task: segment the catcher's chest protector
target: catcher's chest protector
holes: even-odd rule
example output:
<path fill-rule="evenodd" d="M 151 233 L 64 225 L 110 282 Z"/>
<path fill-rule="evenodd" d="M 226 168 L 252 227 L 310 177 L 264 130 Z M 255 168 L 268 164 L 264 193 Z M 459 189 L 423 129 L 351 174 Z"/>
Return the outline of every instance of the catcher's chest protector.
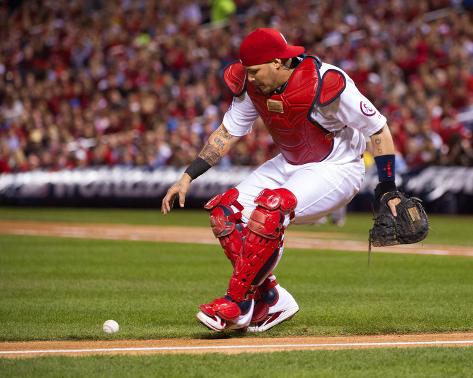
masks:
<path fill-rule="evenodd" d="M 247 83 L 247 91 L 270 133 L 276 145 L 280 148 L 283 155 L 289 163 L 297 165 L 324 160 L 331 152 L 333 145 L 333 140 L 329 132 L 316 123 L 312 123 L 309 118 L 320 81 L 320 76 L 317 68 L 315 59 L 306 58 L 295 70 L 289 80 L 286 89 L 280 94 L 274 94 L 268 97 L 264 95 L 251 83 Z"/>
<path fill-rule="evenodd" d="M 311 119 L 311 113 L 314 106 L 325 106 L 337 99 L 343 91 L 346 85 L 343 74 L 335 70 L 328 70 L 322 79 L 318 67 L 318 62 L 315 57 L 306 57 L 295 69 L 282 93 L 274 93 L 268 96 L 261 93 L 254 84 L 246 81 L 246 73 L 243 66 L 239 63 L 235 63 L 226 68 L 224 75 L 225 82 L 234 95 L 241 95 L 246 88 L 247 92 L 269 131 L 275 143 L 280 149 L 283 155 L 288 162 L 295 165 L 322 161 L 329 155 L 333 147 L 333 135 L 316 122 Z"/>

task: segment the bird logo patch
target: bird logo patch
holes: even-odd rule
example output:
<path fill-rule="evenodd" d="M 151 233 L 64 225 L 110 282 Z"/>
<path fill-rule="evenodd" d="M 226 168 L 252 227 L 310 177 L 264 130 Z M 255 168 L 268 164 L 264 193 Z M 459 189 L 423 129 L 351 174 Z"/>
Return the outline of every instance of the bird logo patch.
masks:
<path fill-rule="evenodd" d="M 375 115 L 376 111 L 372 106 L 362 101 L 360 101 L 360 109 L 361 111 L 364 115 L 369 117 Z"/>

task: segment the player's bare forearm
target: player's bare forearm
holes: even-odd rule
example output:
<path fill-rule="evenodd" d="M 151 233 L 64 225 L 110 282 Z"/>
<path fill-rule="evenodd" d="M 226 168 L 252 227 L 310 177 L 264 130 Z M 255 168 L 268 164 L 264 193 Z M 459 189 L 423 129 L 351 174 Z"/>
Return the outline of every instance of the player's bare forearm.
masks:
<path fill-rule="evenodd" d="M 239 139 L 239 137 L 232 136 L 226 129 L 222 123 L 210 136 L 207 142 L 198 156 L 212 166 L 216 165 L 220 160 L 230 149 Z"/>
<path fill-rule="evenodd" d="M 395 149 L 391 133 L 387 124 L 377 133 L 373 134 L 370 138 L 371 145 L 370 150 L 374 157 L 384 155 L 395 155 Z"/>
<path fill-rule="evenodd" d="M 222 123 L 210 136 L 209 139 L 202 150 L 199 154 L 197 159 L 194 160 L 178 181 L 169 188 L 162 202 L 162 213 L 165 215 L 171 211 L 175 199 L 179 197 L 179 206 L 184 208 L 186 195 L 190 187 L 191 181 L 206 171 L 212 166 L 216 165 L 219 161 L 229 150 L 236 142 L 240 138 L 230 135 Z"/>

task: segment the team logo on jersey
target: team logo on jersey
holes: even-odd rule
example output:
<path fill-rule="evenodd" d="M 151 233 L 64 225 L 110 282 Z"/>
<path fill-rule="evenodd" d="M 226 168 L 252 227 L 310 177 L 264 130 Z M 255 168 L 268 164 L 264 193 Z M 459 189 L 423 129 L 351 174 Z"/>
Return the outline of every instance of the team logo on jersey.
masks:
<path fill-rule="evenodd" d="M 374 115 L 376 114 L 376 110 L 370 105 L 362 101 L 360 101 L 360 109 L 361 111 L 364 115 L 369 117 Z"/>
<path fill-rule="evenodd" d="M 284 110 L 282 101 L 270 99 L 268 99 L 267 102 L 267 107 L 268 111 L 278 113 L 284 113 Z"/>

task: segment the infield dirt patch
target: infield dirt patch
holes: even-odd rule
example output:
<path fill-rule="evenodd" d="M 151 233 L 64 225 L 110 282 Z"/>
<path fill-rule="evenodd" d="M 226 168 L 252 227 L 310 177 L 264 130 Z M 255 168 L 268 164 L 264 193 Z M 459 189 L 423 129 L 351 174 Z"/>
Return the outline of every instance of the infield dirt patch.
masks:
<path fill-rule="evenodd" d="M 209 228 L 200 227 L 172 227 L 133 225 L 62 223 L 11 221 L 0 221 L 0 233 L 20 235 L 34 235 L 113 240 L 126 240 L 187 243 L 214 244 L 219 244 Z M 369 243 L 361 241 L 333 239 L 335 236 L 340 237 L 340 233 L 304 232 L 287 229 L 286 248 L 300 248 L 367 252 Z M 377 248 L 372 248 L 376 252 L 447 255 L 473 256 L 473 248 L 467 247 L 416 243 L 416 244 Z"/>
<path fill-rule="evenodd" d="M 0 343 L 0 358 L 25 358 L 56 355 L 76 356 L 80 355 L 109 354 L 181 354 L 222 353 L 229 354 L 302 350 L 328 350 L 374 348 L 389 348 L 435 346 L 449 347 L 473 345 L 473 333 L 453 333 L 451 334 L 393 335 L 360 336 L 340 337 L 319 337 L 261 338 L 251 337 L 245 338 L 205 339 L 176 339 L 142 340 L 88 341 L 49 341 Z"/>

